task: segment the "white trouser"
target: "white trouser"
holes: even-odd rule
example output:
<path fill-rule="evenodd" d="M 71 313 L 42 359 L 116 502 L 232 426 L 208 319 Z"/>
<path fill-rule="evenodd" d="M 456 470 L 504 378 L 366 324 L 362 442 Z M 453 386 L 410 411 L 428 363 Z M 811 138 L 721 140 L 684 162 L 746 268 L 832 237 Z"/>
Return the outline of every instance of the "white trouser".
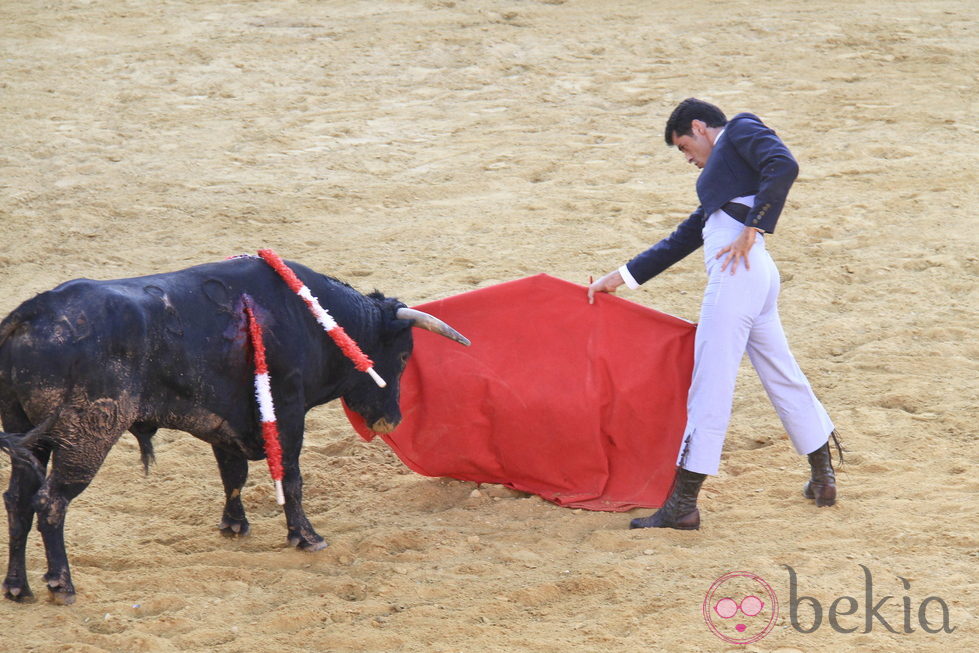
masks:
<path fill-rule="evenodd" d="M 790 351 L 777 310 L 780 282 L 778 270 L 766 249 L 763 236 L 759 234 L 749 254 L 750 270 L 740 261 L 735 274 L 721 268 L 725 257 L 715 258 L 718 251 L 733 242 L 745 226 L 722 211 L 716 211 L 707 221 L 703 231 L 705 260 L 708 278 L 695 340 L 694 367 L 687 405 L 687 423 L 677 465 L 694 472 L 716 475 L 731 413 L 736 379 L 742 357 L 746 351 L 797 452 L 805 455 L 822 447 L 834 427 Z"/>

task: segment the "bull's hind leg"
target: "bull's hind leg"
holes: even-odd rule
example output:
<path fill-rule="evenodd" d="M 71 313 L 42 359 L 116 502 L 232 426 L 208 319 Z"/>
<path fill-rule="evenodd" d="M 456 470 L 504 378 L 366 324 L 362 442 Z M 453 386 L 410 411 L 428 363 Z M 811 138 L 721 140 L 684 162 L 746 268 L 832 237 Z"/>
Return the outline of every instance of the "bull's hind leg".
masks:
<path fill-rule="evenodd" d="M 38 518 L 38 527 L 44 542 L 48 566 L 48 570 L 44 577 L 53 601 L 65 605 L 74 603 L 75 591 L 71 578 L 64 538 L 64 522 L 68 506 L 91 482 L 113 445 L 131 424 L 132 420 L 123 420 L 115 400 L 99 400 L 90 404 L 81 412 L 64 419 L 58 428 L 57 445 L 53 452 L 50 472 L 33 502 Z"/>
<path fill-rule="evenodd" d="M 3 494 L 8 517 L 9 550 L 7 575 L 3 582 L 3 591 L 6 598 L 16 601 L 31 601 L 35 598 L 28 584 L 26 569 L 26 544 L 34 518 L 33 498 L 42 484 L 34 471 L 14 462 L 8 491 Z"/>
<path fill-rule="evenodd" d="M 29 586 L 26 569 L 26 544 L 34 518 L 33 499 L 41 485 L 42 479 L 31 469 L 14 460 L 8 489 L 4 494 L 4 501 L 8 516 L 8 571 L 2 585 L 4 596 L 8 599 L 16 601 L 32 601 L 34 596 Z M 31 429 L 31 425 L 18 409 L 16 417 L 4 410 L 4 423 L 7 430 L 13 432 L 25 432 Z M 35 454 L 42 466 L 47 466 L 48 450 L 35 450 Z"/>
<path fill-rule="evenodd" d="M 226 501 L 219 529 L 224 536 L 228 537 L 245 536 L 249 534 L 250 528 L 241 499 L 241 491 L 247 478 L 248 470 L 248 461 L 244 456 L 228 451 L 217 446 L 212 447 L 218 465 L 225 492 Z"/>

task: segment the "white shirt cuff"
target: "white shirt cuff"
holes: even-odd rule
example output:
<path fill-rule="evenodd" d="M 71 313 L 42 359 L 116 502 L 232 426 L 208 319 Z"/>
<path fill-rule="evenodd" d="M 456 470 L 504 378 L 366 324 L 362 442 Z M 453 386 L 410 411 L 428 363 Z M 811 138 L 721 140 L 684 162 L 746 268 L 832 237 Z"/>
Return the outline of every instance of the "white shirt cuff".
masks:
<path fill-rule="evenodd" d="M 618 270 L 627 287 L 633 290 L 639 288 L 640 285 L 629 271 L 626 265 L 622 265 Z"/>

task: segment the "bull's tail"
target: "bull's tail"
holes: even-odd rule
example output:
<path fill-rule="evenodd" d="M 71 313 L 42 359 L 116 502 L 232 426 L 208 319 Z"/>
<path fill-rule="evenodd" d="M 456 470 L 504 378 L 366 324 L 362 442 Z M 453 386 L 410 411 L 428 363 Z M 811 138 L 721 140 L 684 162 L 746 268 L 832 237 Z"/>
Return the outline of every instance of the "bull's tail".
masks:
<path fill-rule="evenodd" d="M 8 454 L 14 464 L 19 464 L 30 469 L 37 475 L 38 479 L 43 479 L 45 472 L 44 467 L 31 451 L 31 446 L 40 441 L 47 433 L 56 420 L 60 411 L 55 411 L 40 424 L 26 433 L 20 434 L 0 432 L 0 449 Z"/>

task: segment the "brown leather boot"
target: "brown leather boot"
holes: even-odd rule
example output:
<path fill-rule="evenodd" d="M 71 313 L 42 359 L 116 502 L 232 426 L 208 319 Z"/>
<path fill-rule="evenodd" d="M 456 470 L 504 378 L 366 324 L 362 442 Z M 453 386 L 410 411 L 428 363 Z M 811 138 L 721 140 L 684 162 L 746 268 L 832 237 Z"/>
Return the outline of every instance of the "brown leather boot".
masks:
<path fill-rule="evenodd" d="M 817 507 L 831 506 L 835 504 L 837 491 L 835 474 L 832 463 L 832 457 L 828 440 L 826 444 L 807 456 L 811 467 L 811 479 L 805 483 L 803 493 L 806 498 L 814 499 Z M 838 450 L 842 463 L 842 449 L 835 431 L 830 434 Z"/>
<path fill-rule="evenodd" d="M 695 530 L 700 528 L 700 514 L 696 504 L 698 494 L 706 475 L 689 471 L 678 467 L 673 489 L 669 497 L 661 508 L 648 517 L 633 519 L 630 523 L 630 529 L 643 528 L 672 528 L 682 530 Z"/>

